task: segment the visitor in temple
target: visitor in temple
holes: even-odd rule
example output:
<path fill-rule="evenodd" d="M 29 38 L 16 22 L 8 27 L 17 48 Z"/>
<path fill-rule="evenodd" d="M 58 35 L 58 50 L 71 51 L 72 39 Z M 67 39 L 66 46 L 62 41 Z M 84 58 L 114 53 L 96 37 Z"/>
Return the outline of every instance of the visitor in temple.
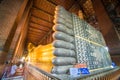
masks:
<path fill-rule="evenodd" d="M 10 63 L 12 64 L 9 77 L 13 77 L 16 72 L 16 69 L 19 67 L 15 64 L 17 63 Z"/>
<path fill-rule="evenodd" d="M 20 60 L 17 64 L 17 68 L 15 73 L 14 76 L 23 76 L 24 74 L 24 62 Z"/>
<path fill-rule="evenodd" d="M 11 66 L 9 61 L 6 61 L 5 63 L 5 67 L 3 72 L 2 75 L 1 80 L 4 78 L 5 78 L 9 77 Z"/>

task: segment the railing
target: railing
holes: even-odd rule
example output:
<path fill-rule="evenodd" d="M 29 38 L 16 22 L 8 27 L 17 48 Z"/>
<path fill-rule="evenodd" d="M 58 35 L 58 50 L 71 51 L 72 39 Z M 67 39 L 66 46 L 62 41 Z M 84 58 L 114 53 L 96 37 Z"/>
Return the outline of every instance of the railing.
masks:
<path fill-rule="evenodd" d="M 86 76 L 82 78 L 83 77 L 76 79 L 79 80 L 119 80 L 120 74 L 120 68 L 118 67 L 115 68 L 110 70 L 107 70 L 102 72 L 96 73 Z"/>
<path fill-rule="evenodd" d="M 24 77 L 22 76 L 16 76 L 16 77 L 4 78 L 1 79 L 3 80 L 24 80 Z"/>
<path fill-rule="evenodd" d="M 29 65 L 25 71 L 25 80 L 61 80 L 59 78 L 55 77 L 48 73 L 32 65 Z"/>
<path fill-rule="evenodd" d="M 69 75 L 68 74 L 66 79 L 59 78 L 52 75 L 51 74 L 44 71 L 32 65 L 29 65 L 26 71 L 25 76 L 26 74 L 25 80 L 119 80 L 120 74 L 120 68 L 118 67 L 112 69 L 104 70 L 106 71 L 97 72 L 93 72 L 89 75 L 81 75 L 78 77 L 73 77 Z"/>

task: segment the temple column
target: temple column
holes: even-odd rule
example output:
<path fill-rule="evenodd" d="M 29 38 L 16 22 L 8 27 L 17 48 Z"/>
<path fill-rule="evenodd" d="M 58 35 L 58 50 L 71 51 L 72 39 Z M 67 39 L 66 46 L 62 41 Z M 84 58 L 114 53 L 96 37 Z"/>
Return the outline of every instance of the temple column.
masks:
<path fill-rule="evenodd" d="M 9 52 L 10 50 L 10 53 L 13 52 L 11 47 L 10 49 L 11 44 L 12 46 L 13 44 L 12 42 L 15 35 L 16 30 L 18 26 L 19 22 L 20 21 L 24 11 L 24 9 L 26 6 L 28 0 L 11 0 L 13 1 L 7 0 L 2 0 L 0 3 L 0 76 L 4 67 L 4 63 L 7 59 Z M 16 43 L 15 41 L 14 43 Z"/>

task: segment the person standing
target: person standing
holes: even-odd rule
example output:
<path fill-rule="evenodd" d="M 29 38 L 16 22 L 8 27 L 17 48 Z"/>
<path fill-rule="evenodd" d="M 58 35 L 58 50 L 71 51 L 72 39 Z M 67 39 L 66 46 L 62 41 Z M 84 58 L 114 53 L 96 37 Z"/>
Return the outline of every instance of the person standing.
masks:
<path fill-rule="evenodd" d="M 2 74 L 1 80 L 5 78 L 9 77 L 10 70 L 11 66 L 9 62 L 10 61 L 6 61 L 5 63 L 5 67 Z"/>
<path fill-rule="evenodd" d="M 16 70 L 15 76 L 23 76 L 24 74 L 24 63 L 20 61 L 19 61 L 17 65 L 18 67 Z"/>
<path fill-rule="evenodd" d="M 16 74 L 16 69 L 18 68 L 16 64 L 12 64 L 10 72 L 10 77 L 14 76 L 15 72 Z"/>

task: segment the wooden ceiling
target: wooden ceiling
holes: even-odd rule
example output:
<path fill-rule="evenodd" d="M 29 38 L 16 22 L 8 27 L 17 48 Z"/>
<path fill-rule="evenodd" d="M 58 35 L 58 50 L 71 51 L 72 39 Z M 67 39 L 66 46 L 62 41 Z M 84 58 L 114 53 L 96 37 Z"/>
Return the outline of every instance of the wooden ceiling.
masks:
<path fill-rule="evenodd" d="M 61 5 L 62 6 L 69 11 L 72 12 L 76 13 L 80 9 L 80 5 L 81 3 L 85 3 L 86 0 L 33 0 L 33 5 L 31 9 L 31 16 L 29 22 L 28 37 L 28 41 L 36 45 L 40 44 L 39 43 L 42 39 L 46 35 L 52 30 L 52 26 L 55 24 L 53 24 L 54 14 L 55 8 L 57 5 Z"/>
<path fill-rule="evenodd" d="M 51 34 L 52 30 L 52 26 L 55 24 L 53 23 L 54 15 L 55 8 L 57 5 L 61 5 L 62 6 L 67 10 L 76 14 L 78 14 L 78 11 L 81 10 L 85 16 L 86 17 L 87 17 L 86 19 L 88 22 L 91 21 L 90 24 L 92 24 L 91 22 L 95 23 L 92 25 L 96 28 L 97 25 L 93 25 L 96 24 L 94 19 L 95 11 L 94 12 L 91 0 L 33 0 L 33 5 L 31 9 L 31 13 L 30 11 L 31 14 L 28 27 L 29 28 L 28 31 L 27 41 L 33 43 L 34 45 L 38 45 L 42 43 L 46 37 L 46 35 L 50 36 L 48 35 Z M 89 17 L 94 16 L 91 18 Z M 48 38 L 47 42 L 49 40 Z M 50 40 L 52 40 L 51 38 Z"/>

